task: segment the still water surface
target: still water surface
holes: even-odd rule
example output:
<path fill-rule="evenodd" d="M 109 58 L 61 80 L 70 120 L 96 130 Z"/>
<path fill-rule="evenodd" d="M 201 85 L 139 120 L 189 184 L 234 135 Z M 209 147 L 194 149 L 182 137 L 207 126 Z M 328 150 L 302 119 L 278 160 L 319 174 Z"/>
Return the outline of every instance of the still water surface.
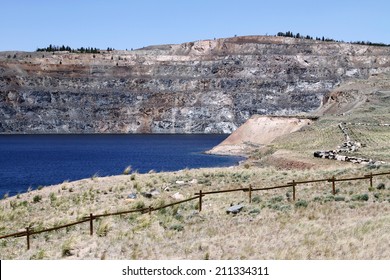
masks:
<path fill-rule="evenodd" d="M 145 173 L 151 170 L 160 171 L 172 171 L 187 168 L 193 168 L 235 165 L 242 158 L 207 155 L 202 153 L 223 141 L 228 135 L 0 135 L 0 197 L 7 193 L 11 196 L 24 192 L 30 187 L 34 189 L 41 185 L 44 186 L 61 183 L 66 180 L 76 180 L 90 177 L 94 175 L 105 176 L 122 174 L 124 169 L 129 165 L 140 173 Z"/>

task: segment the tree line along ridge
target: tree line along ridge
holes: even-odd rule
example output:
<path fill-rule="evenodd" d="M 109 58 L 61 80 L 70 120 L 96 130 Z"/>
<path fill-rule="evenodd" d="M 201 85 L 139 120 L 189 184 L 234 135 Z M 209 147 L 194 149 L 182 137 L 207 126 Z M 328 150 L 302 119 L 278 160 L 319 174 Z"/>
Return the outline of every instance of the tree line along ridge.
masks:
<path fill-rule="evenodd" d="M 99 53 L 103 50 L 97 48 L 89 47 L 83 47 L 75 49 L 64 45 L 60 46 L 56 46 L 51 44 L 45 48 L 37 48 L 36 51 L 39 52 L 50 52 L 67 51 L 73 53 Z M 309 35 L 303 35 L 299 33 L 294 34 L 291 30 L 286 32 L 277 32 L 276 36 L 293 38 L 300 39 L 314 40 L 318 41 L 329 42 L 333 42 L 346 43 L 341 40 L 337 40 L 329 38 L 325 38 L 324 36 L 320 37 L 313 37 Z M 376 43 L 368 41 L 353 41 L 348 43 L 354 44 L 374 46 L 385 46 L 389 48 L 390 44 L 380 43 Z M 116 50 L 109 47 L 105 51 L 111 51 Z"/>
<path fill-rule="evenodd" d="M 278 31 L 277 36 L 294 38 L 301 39 L 314 40 L 326 42 L 336 42 L 345 43 L 345 42 L 341 40 L 337 40 L 329 38 L 325 38 L 324 36 L 320 37 L 315 37 L 315 38 L 309 35 L 302 35 L 299 33 L 294 34 L 293 32 L 289 31 L 285 32 L 279 32 Z M 352 41 L 348 43 L 355 44 L 363 45 L 376 46 L 390 46 L 390 44 L 380 43 L 376 43 L 368 41 Z"/>
<path fill-rule="evenodd" d="M 74 49 L 69 46 L 61 45 L 63 46 L 57 46 L 50 44 L 48 47 L 44 48 L 37 48 L 36 51 L 39 52 L 55 52 L 62 51 L 60 52 L 67 51 L 73 53 L 99 53 L 103 50 L 97 48 L 89 47 L 83 47 L 75 49 Z M 105 50 L 109 51 L 113 51 L 114 49 L 109 47 Z"/>

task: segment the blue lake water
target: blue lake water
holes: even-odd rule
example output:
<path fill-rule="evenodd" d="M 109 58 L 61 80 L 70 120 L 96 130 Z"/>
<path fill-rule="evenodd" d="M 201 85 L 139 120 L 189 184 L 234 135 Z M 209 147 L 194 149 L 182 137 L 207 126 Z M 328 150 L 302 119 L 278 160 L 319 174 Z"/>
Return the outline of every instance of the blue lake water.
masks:
<path fill-rule="evenodd" d="M 146 135 L 0 135 L 0 197 L 7 193 L 11 196 L 24 192 L 30 187 L 34 189 L 41 185 L 44 186 L 61 183 L 66 180 L 76 180 L 90 177 L 96 174 L 103 176 L 122 174 L 125 168 L 129 165 L 140 173 L 145 173 L 151 170 L 160 171 L 173 171 L 188 168 L 210 167 L 235 165 L 242 158 L 208 155 L 202 153 L 223 141 L 228 135 L 151 135 Z"/>

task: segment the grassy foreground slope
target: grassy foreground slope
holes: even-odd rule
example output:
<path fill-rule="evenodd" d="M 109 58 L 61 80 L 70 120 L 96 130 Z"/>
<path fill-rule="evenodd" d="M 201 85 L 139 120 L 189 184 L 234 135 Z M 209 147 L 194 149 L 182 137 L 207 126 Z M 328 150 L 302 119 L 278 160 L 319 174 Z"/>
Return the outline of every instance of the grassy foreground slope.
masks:
<path fill-rule="evenodd" d="M 390 236 L 390 177 L 381 177 L 374 180 L 374 188 L 370 189 L 367 181 L 338 183 L 336 196 L 332 195 L 330 182 L 297 187 L 297 201 L 291 201 L 291 190 L 285 189 L 254 193 L 252 203 L 248 204 L 248 193 L 241 192 L 205 196 L 202 211 L 198 213 L 196 200 L 147 215 L 133 214 L 102 218 L 95 222 L 95 234 L 90 237 L 88 222 L 72 228 L 36 235 L 31 239 L 31 249 L 26 251 L 26 237 L 0 240 L 0 259 L 160 259 L 386 259 L 390 258 L 388 243 Z M 307 170 L 278 170 L 274 168 L 253 168 L 235 167 L 234 168 L 187 170 L 171 173 L 142 174 L 101 178 L 92 178 L 45 188 L 1 201 L 1 234 L 31 226 L 37 230 L 75 221 L 90 213 L 99 214 L 151 205 L 158 206 L 175 200 L 170 196 L 178 191 L 185 199 L 200 189 L 203 191 L 234 188 L 251 184 L 258 187 L 279 185 L 293 179 L 326 178 L 335 175 L 340 177 L 372 171 L 353 168 L 347 169 Z M 129 193 L 147 191 L 151 188 L 158 188 L 162 193 L 155 198 L 141 197 L 131 202 L 126 198 Z M 226 209 L 232 204 L 243 203 L 244 210 L 236 215 L 226 214 Z M 167 186 L 171 187 L 169 193 L 160 189 Z"/>
<path fill-rule="evenodd" d="M 243 192 L 226 193 L 205 196 L 202 211 L 198 212 L 198 205 L 196 200 L 150 214 L 132 214 L 102 218 L 95 221 L 94 235 L 90 237 L 88 223 L 78 225 L 71 228 L 35 235 L 31 239 L 31 249 L 26 251 L 26 237 L 0 239 L 0 259 L 390 259 L 390 253 L 390 176 L 375 177 L 372 189 L 367 180 L 337 183 L 336 195 L 332 195 L 331 184 L 327 182 L 297 186 L 297 200 L 293 202 L 291 189 L 279 189 L 253 193 L 253 202 L 248 204 L 248 194 Z M 200 190 L 207 191 L 243 187 L 270 187 L 284 184 L 292 180 L 319 179 L 333 177 L 346 177 L 390 170 L 390 165 L 366 166 L 313 158 L 313 150 L 333 149 L 342 142 L 344 138 L 337 125 L 340 121 L 348 123 L 353 137 L 366 144 L 359 152 L 363 155 L 390 162 L 389 145 L 390 128 L 386 126 L 363 126 L 356 123 L 390 124 L 389 95 L 385 77 L 373 77 L 364 85 L 354 84 L 344 85 L 331 96 L 319 113 L 323 116 L 313 124 L 287 136 L 276 139 L 269 145 L 254 149 L 248 162 L 242 165 L 229 168 L 196 169 L 165 173 L 135 174 L 100 178 L 95 177 L 48 187 L 0 200 L 0 236 L 23 229 L 28 225 L 37 230 L 79 220 L 91 213 L 95 214 L 162 205 L 175 201 L 174 197 L 189 198 Z M 243 210 L 235 215 L 227 214 L 226 210 L 231 204 L 244 204 Z M 160 193 L 148 199 L 140 194 L 155 189 Z M 137 199 L 131 201 L 127 198 L 130 193 L 137 193 Z M 368 83 L 372 83 L 370 87 L 364 88 Z"/>

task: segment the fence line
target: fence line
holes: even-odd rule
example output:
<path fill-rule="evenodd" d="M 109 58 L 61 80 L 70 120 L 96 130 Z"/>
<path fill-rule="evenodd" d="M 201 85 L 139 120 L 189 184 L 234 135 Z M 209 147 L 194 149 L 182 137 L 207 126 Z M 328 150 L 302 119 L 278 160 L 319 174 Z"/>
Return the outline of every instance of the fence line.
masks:
<path fill-rule="evenodd" d="M 259 188 L 252 188 L 252 191 L 259 191 L 268 190 L 277 189 L 291 187 L 293 186 L 293 183 L 289 184 L 289 183 L 285 185 L 271 187 Z"/>
<path fill-rule="evenodd" d="M 328 182 L 329 179 L 317 179 L 317 180 L 301 181 L 294 181 L 296 185 L 301 184 L 315 183 L 318 182 Z M 290 184 L 291 183 L 292 185 L 292 182 L 290 182 L 286 184 Z"/>
<path fill-rule="evenodd" d="M 349 178 L 345 178 L 337 179 L 335 178 L 328 181 L 342 182 L 344 181 L 348 181 L 361 180 L 368 179 L 370 178 L 365 176 L 363 177 L 359 177 Z M 370 176 L 369 174 L 368 176 Z"/>
<path fill-rule="evenodd" d="M 90 222 L 90 235 L 93 235 L 93 220 L 104 217 L 110 216 L 123 215 L 133 213 L 150 214 L 155 211 L 159 211 L 159 210 L 198 199 L 198 212 L 202 211 L 202 200 L 204 196 L 213 194 L 233 192 L 243 191 L 244 192 L 248 192 L 249 200 L 250 204 L 252 201 L 252 192 L 257 191 L 261 191 L 285 188 L 292 188 L 293 192 L 293 200 L 296 200 L 296 185 L 324 182 L 332 182 L 332 192 L 334 196 L 336 193 L 336 182 L 340 182 L 360 180 L 370 180 L 370 187 L 373 187 L 373 177 L 386 175 L 390 175 L 390 172 L 384 172 L 382 173 L 371 173 L 359 177 L 343 178 L 337 179 L 334 175 L 330 178 L 301 181 L 296 181 L 294 180 L 284 185 L 270 187 L 254 188 L 250 184 L 249 187 L 243 188 L 220 190 L 203 192 L 201 189 L 193 195 L 196 195 L 187 199 L 178 201 L 155 208 L 150 205 L 150 206 L 138 209 L 133 209 L 124 211 L 109 213 L 94 215 L 91 212 L 89 216 L 84 217 L 79 221 L 51 228 L 34 231 L 31 227 L 26 227 L 24 231 L 8 234 L 0 237 L 0 239 L 15 237 L 21 237 L 26 236 L 27 240 L 27 250 L 30 250 L 30 236 L 43 233 L 57 230 L 77 225 L 78 224 Z"/>
<path fill-rule="evenodd" d="M 247 191 L 250 189 L 248 188 L 240 188 L 238 189 L 232 189 L 220 190 L 214 191 L 202 192 L 202 195 L 210 194 L 223 193 L 232 192 L 243 191 Z M 200 195 L 200 193 L 195 193 L 195 195 Z"/>

